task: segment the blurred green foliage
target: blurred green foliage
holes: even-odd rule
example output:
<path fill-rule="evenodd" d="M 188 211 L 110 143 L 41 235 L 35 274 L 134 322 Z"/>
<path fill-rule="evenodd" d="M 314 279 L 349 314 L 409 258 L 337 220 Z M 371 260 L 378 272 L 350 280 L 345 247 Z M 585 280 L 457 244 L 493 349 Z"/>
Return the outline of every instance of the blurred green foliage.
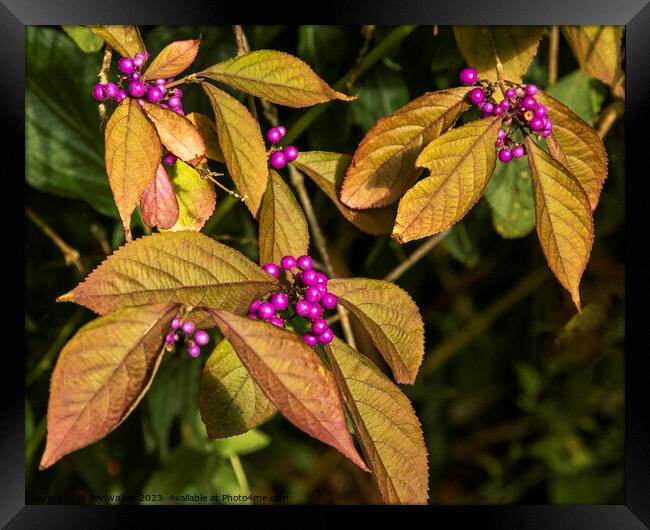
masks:
<path fill-rule="evenodd" d="M 405 388 L 422 423 L 430 459 L 430 495 L 432 503 L 623 503 L 624 389 L 624 128 L 619 119 L 605 138 L 611 168 L 595 218 L 596 241 L 582 284 L 584 311 L 577 315 L 568 296 L 546 269 L 534 229 L 530 182 L 525 169 L 514 164 L 498 169 L 484 199 L 444 239 L 397 282 L 416 299 L 425 321 L 427 350 L 441 362 L 425 363 L 415 385 Z M 133 414 L 104 440 L 70 455 L 47 471 L 37 471 L 44 444 L 49 377 L 60 348 L 78 328 L 93 317 L 89 311 L 53 301 L 73 287 L 111 251 L 124 242 L 105 174 L 97 110 L 91 94 L 103 53 L 80 50 L 72 39 L 87 39 L 83 32 L 32 26 L 27 30 L 27 206 L 80 254 L 83 273 L 66 264 L 59 249 L 36 225 L 28 221 L 26 233 L 26 491 L 37 494 L 224 494 L 288 495 L 290 503 L 369 503 L 380 502 L 370 478 L 334 450 L 314 441 L 277 415 L 257 430 L 229 440 L 208 441 L 196 404 L 202 362 L 178 355 L 167 355 L 150 390 Z M 463 63 L 450 27 L 417 27 L 344 91 L 360 96 L 354 103 L 333 102 L 294 143 L 300 150 L 333 150 L 351 154 L 372 123 L 423 93 L 454 85 Z M 376 27 L 371 33 L 354 26 L 246 26 L 251 48 L 272 48 L 299 55 L 332 85 L 354 66 L 368 34 L 371 50 L 395 28 Z M 344 219 L 317 186 L 307 183 L 337 269 L 347 274 L 381 279 L 420 245 L 416 242 L 400 246 L 389 238 L 364 235 Z M 612 98 L 607 88 L 580 71 L 565 40 L 560 40 L 559 80 L 549 91 L 593 125 Z M 196 69 L 227 59 L 237 53 L 231 27 L 140 27 L 153 56 L 170 40 L 203 36 Z M 257 226 L 241 203 L 218 191 L 216 208 L 204 231 L 257 259 Z M 526 79 L 547 88 L 548 40 L 544 39 Z M 212 115 L 206 98 L 195 85 L 187 87 L 184 108 Z M 309 110 L 278 109 L 287 129 Z M 359 346 L 367 355 L 374 355 L 368 340 L 357 328 Z"/>

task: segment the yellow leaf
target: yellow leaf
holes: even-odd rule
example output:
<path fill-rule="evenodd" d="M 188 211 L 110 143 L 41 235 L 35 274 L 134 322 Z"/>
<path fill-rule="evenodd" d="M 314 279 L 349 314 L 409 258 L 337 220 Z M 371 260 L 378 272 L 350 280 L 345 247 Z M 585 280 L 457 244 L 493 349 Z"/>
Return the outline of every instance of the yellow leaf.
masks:
<path fill-rule="evenodd" d="M 495 168 L 497 132 L 501 124 L 501 117 L 473 121 L 446 133 L 430 142 L 422 151 L 416 162 L 417 166 L 429 168 L 430 176 L 420 181 L 405 194 L 400 201 L 396 220 L 392 236 L 401 243 L 428 236 L 445 230 L 460 220 L 480 198 Z"/>
<path fill-rule="evenodd" d="M 129 25 L 90 25 L 90 29 L 101 38 L 121 55 L 127 57 L 134 57 L 136 53 L 145 53 L 146 49 L 138 31 L 137 26 Z"/>
<path fill-rule="evenodd" d="M 337 383 L 344 396 L 362 446 L 383 499 L 387 504 L 426 504 L 428 497 L 428 471 L 427 450 L 419 421 L 408 399 L 395 384 L 391 381 L 368 359 L 336 338 L 327 348 Z"/>
<path fill-rule="evenodd" d="M 169 230 L 174 231 L 190 230 L 199 231 L 204 225 L 213 212 L 216 204 L 216 195 L 213 184 L 206 178 L 202 178 L 196 169 L 181 161 L 177 161 L 170 169 L 171 180 L 179 205 L 180 210 L 177 221 Z"/>
<path fill-rule="evenodd" d="M 527 153 L 533 179 L 533 186 L 535 202 L 537 231 L 540 242 L 550 268 L 563 286 L 569 291 L 576 306 L 580 310 L 579 284 L 590 255 L 594 234 L 593 221 L 588 199 L 577 179 L 561 164 L 554 159 L 527 137 L 526 142 Z"/>
<path fill-rule="evenodd" d="M 227 84 L 238 89 L 280 105 L 297 108 L 301 108 L 336 99 L 347 101 L 357 99 L 334 90 L 305 63 L 293 55 L 273 50 L 257 50 L 239 56 L 224 62 L 216 64 L 197 74 L 202 77 L 207 77 Z"/>
<path fill-rule="evenodd" d="M 190 66 L 194 61 L 198 52 L 200 43 L 200 39 L 193 40 L 175 41 L 166 46 L 151 62 L 142 76 L 143 80 L 153 80 L 161 78 L 165 79 L 174 77 L 182 72 Z"/>

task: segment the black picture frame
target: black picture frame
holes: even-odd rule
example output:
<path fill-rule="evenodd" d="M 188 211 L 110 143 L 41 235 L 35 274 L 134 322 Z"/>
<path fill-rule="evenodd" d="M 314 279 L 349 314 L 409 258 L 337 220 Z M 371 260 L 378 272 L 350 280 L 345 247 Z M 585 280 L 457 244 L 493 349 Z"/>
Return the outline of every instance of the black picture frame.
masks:
<path fill-rule="evenodd" d="M 402 24 L 618 24 L 626 26 L 626 212 L 629 217 L 628 227 L 642 227 L 640 236 L 645 245 L 644 187 L 649 176 L 645 160 L 650 86 L 650 4 L 645 0 L 544 0 L 537 2 L 447 0 L 443 2 L 367 0 L 353 2 L 327 1 L 327 8 L 308 14 L 308 3 L 290 1 L 269 5 L 264 13 L 242 2 L 203 2 L 198 0 L 143 2 L 116 0 L 105 2 L 46 0 L 4 0 L 0 5 L 0 51 L 4 76 L 4 128 L 19 138 L 24 138 L 25 55 L 25 27 L 29 25 L 108 23 L 115 24 L 229 24 L 233 23 Z M 643 348 L 644 314 L 633 310 L 633 303 L 644 300 L 648 282 L 642 259 L 635 261 L 633 254 L 642 252 L 641 245 L 629 244 L 626 253 L 626 406 L 625 505 L 527 506 L 444 506 L 410 507 L 436 526 L 533 529 L 638 529 L 650 527 L 650 425 L 645 404 L 650 403 L 648 371 L 644 370 L 647 347 Z M 85 506 L 47 506 L 25 505 L 23 377 L 5 376 L 0 387 L 0 403 L 3 409 L 0 431 L 0 526 L 8 528 L 112 528 L 127 522 L 127 527 L 141 526 L 136 521 L 141 515 L 147 518 L 146 526 L 188 524 L 187 509 L 211 509 L 215 507 L 160 507 L 153 510 L 134 506 L 101 507 Z M 327 525 L 345 520 L 354 512 L 378 509 L 386 523 L 402 521 L 411 514 L 388 507 L 320 507 L 318 518 L 303 520 L 284 519 L 283 526 L 296 524 Z M 246 522 L 252 514 L 266 518 L 293 509 L 304 511 L 305 507 L 220 507 L 221 513 L 240 511 L 236 516 Z M 18 167 L 24 166 L 24 152 L 18 148 L 5 151 L 5 156 Z"/>

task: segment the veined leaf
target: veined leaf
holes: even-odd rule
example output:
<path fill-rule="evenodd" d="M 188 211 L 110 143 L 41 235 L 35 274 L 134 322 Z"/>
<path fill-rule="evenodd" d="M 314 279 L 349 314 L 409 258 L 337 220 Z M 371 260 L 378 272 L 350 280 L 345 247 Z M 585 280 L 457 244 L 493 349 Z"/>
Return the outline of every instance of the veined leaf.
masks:
<path fill-rule="evenodd" d="M 317 439 L 334 447 L 364 470 L 368 470 L 355 448 L 345 420 L 343 405 L 337 390 L 333 375 L 315 351 L 304 343 L 295 333 L 274 326 L 270 323 L 238 316 L 223 310 L 213 310 L 211 312 L 221 331 L 232 345 L 241 360 L 257 383 L 282 414 L 297 427 Z"/>
<path fill-rule="evenodd" d="M 503 73 L 506 80 L 517 82 L 521 82 L 529 67 L 536 53 L 544 30 L 543 26 L 453 26 L 455 37 L 460 50 L 468 65 L 477 70 L 479 78 L 486 78 L 491 81 L 497 80 L 496 61 L 490 40 L 490 36 L 503 67 Z"/>
<path fill-rule="evenodd" d="M 253 429 L 269 419 L 276 412 L 276 408 L 269 400 L 242 363 L 229 341 L 224 338 L 217 346 L 205 364 L 201 378 L 199 397 L 199 406 L 202 418 L 210 438 L 224 438 L 244 433 Z"/>
<path fill-rule="evenodd" d="M 414 183 L 422 169 L 415 167 L 415 161 L 423 147 L 451 127 L 455 122 L 460 114 L 469 108 L 469 104 L 464 99 L 471 88 L 463 87 L 427 93 L 379 121 L 366 135 L 359 145 L 347 170 L 340 192 L 341 202 L 351 208 L 373 208 L 387 205 L 401 197 Z"/>
<path fill-rule="evenodd" d="M 241 253 L 206 236 L 196 232 L 185 231 L 152 234 L 128 243 L 116 251 L 101 264 L 75 289 L 60 297 L 57 301 L 70 301 L 84 306 L 100 314 L 105 314 L 125 306 L 153 304 L 162 302 L 184 304 L 192 307 L 205 306 L 213 308 L 224 308 L 234 312 L 244 312 L 253 299 L 270 291 L 277 286 L 277 280 L 265 272 Z"/>
<path fill-rule="evenodd" d="M 391 504 L 426 504 L 428 497 L 428 469 L 427 452 L 420 423 L 408 399 L 394 383 L 388 378 L 368 359 L 335 337 L 333 341 L 327 348 L 337 383 L 345 398 L 358 435 L 384 502 Z"/>
<path fill-rule="evenodd" d="M 337 153 L 320 151 L 311 151 L 309 152 L 301 152 L 299 158 L 290 163 L 312 179 L 316 184 L 332 201 L 344 217 L 364 232 L 376 235 L 390 234 L 394 220 L 394 212 L 392 208 L 386 207 L 363 211 L 350 209 L 340 201 L 338 196 L 346 170 L 350 164 L 351 156 Z"/>
<path fill-rule="evenodd" d="M 552 133 L 546 140 L 551 156 L 565 166 L 578 180 L 588 196 L 592 211 L 597 207 L 601 190 L 608 173 L 608 160 L 603 142 L 597 132 L 579 117 L 568 107 L 546 93 L 538 92 L 536 99 L 548 107 L 548 115 L 554 123 Z"/>
<path fill-rule="evenodd" d="M 221 63 L 216 64 L 199 73 L 198 75 L 216 80 L 253 95 L 263 98 L 280 105 L 297 108 L 301 108 L 336 99 L 347 101 L 357 99 L 334 90 L 305 63 L 296 57 L 286 53 L 272 50 L 256 50 Z"/>
<path fill-rule="evenodd" d="M 501 124 L 501 117 L 474 121 L 454 129 L 435 139 L 424 148 L 416 161 L 416 165 L 430 169 L 430 176 L 420 181 L 405 194 L 400 201 L 392 236 L 402 243 L 434 234 L 442 231 L 459 221 L 480 198 L 495 168 L 497 132 Z"/>
<path fill-rule="evenodd" d="M 140 200 L 141 211 L 143 220 L 147 226 L 152 227 L 157 226 L 164 229 L 174 226 L 179 216 L 179 207 L 174 190 L 168 174 L 163 165 L 159 164 L 158 169 L 154 178 Z"/>
<path fill-rule="evenodd" d="M 306 220 L 304 214 L 289 187 L 275 171 L 271 170 L 266 190 L 261 205 L 259 227 L 259 237 L 260 265 L 270 262 L 280 263 L 281 258 L 286 255 L 297 256 L 307 255 L 309 244 L 309 234 Z"/>
<path fill-rule="evenodd" d="M 259 125 L 241 103 L 221 90 L 208 83 L 200 83 L 209 99 L 215 114 L 218 139 L 229 172 L 240 193 L 246 197 L 244 202 L 256 218 L 268 179 L 268 164 L 266 151 Z"/>
<path fill-rule="evenodd" d="M 120 214 L 125 231 L 129 231 L 131 215 L 135 207 L 155 176 L 161 158 L 162 148 L 156 129 L 148 119 L 135 98 L 126 98 L 114 111 L 106 126 L 105 135 L 105 159 L 109 182 Z"/>
<path fill-rule="evenodd" d="M 130 25 L 89 25 L 90 29 L 95 33 L 104 39 L 104 41 L 117 51 L 120 55 L 133 58 L 136 53 L 145 53 L 146 49 L 136 26 Z"/>
<path fill-rule="evenodd" d="M 168 230 L 173 231 L 190 230 L 199 231 L 204 225 L 213 212 L 216 204 L 216 195 L 213 184 L 208 179 L 202 178 L 195 168 L 178 160 L 170 169 L 171 180 L 179 205 L 179 215 L 175 224 Z"/>
<path fill-rule="evenodd" d="M 145 102 L 144 110 L 155 126 L 162 143 L 166 148 L 179 158 L 191 165 L 195 166 L 206 159 L 206 148 L 202 137 L 197 128 L 185 117 L 178 114 L 170 109 L 165 109 L 156 104 Z"/>
<path fill-rule="evenodd" d="M 104 437 L 122 422 L 138 404 L 152 381 L 163 354 L 163 338 L 176 314 L 177 306 L 170 304 L 159 304 L 150 306 L 126 308 L 95 320 L 81 328 L 62 350 L 52 376 L 47 418 L 48 428 L 46 447 L 40 465 L 40 470 L 49 467 L 66 455 Z"/>
<path fill-rule="evenodd" d="M 74 25 L 62 25 L 61 27 L 78 46 L 81 50 L 87 53 L 92 53 L 100 50 L 104 44 L 104 40 L 93 32 L 88 28 L 84 26 Z"/>
<path fill-rule="evenodd" d="M 594 25 L 586 26 L 562 26 L 563 32 L 581 68 L 593 77 L 613 87 L 622 73 L 621 69 L 622 39 L 624 26 L 616 26 Z"/>
<path fill-rule="evenodd" d="M 216 126 L 213 120 L 202 114 L 194 112 L 186 115 L 186 118 L 191 121 L 198 130 L 202 137 L 205 145 L 206 157 L 212 160 L 223 163 L 225 162 L 218 140 Z"/>
<path fill-rule="evenodd" d="M 562 285 L 569 291 L 576 306 L 580 310 L 579 284 L 590 255 L 594 234 L 592 214 L 587 196 L 577 179 L 561 164 L 555 160 L 528 137 L 525 142 L 533 180 L 536 214 L 537 233 L 549 266 Z"/>
<path fill-rule="evenodd" d="M 340 303 L 354 314 L 361 322 L 370 336 L 373 342 L 389 365 L 397 382 L 410 384 L 414 382 L 424 355 L 424 326 L 418 308 L 406 291 L 392 283 L 381 280 L 358 278 L 330 279 L 327 289 L 338 297 Z"/>
<path fill-rule="evenodd" d="M 192 40 L 175 41 L 166 46 L 152 61 L 142 76 L 143 80 L 166 78 L 170 78 L 179 74 L 189 67 L 194 61 L 198 53 L 200 43 L 200 39 Z"/>

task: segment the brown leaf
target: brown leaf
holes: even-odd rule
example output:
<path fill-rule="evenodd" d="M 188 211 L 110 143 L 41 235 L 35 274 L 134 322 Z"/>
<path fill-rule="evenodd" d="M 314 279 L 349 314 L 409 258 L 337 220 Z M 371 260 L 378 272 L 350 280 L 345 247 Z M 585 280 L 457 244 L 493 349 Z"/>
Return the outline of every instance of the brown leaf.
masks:
<path fill-rule="evenodd" d="M 160 163 L 155 177 L 143 195 L 140 201 L 141 212 L 143 220 L 147 226 L 152 227 L 157 226 L 164 229 L 172 227 L 177 221 L 179 214 L 179 208 L 174 189 L 164 166 Z"/>
<path fill-rule="evenodd" d="M 206 148 L 206 156 L 210 159 L 221 163 L 225 162 L 218 140 L 216 126 L 213 120 L 206 116 L 196 112 L 194 112 L 186 115 L 186 118 L 191 121 L 198 130 L 202 137 Z"/>
<path fill-rule="evenodd" d="M 175 41 L 165 47 L 152 61 L 142 76 L 142 80 L 157 79 L 162 78 L 164 79 L 173 77 L 179 74 L 189 67 L 194 61 L 198 52 L 201 39 L 191 40 Z"/>

